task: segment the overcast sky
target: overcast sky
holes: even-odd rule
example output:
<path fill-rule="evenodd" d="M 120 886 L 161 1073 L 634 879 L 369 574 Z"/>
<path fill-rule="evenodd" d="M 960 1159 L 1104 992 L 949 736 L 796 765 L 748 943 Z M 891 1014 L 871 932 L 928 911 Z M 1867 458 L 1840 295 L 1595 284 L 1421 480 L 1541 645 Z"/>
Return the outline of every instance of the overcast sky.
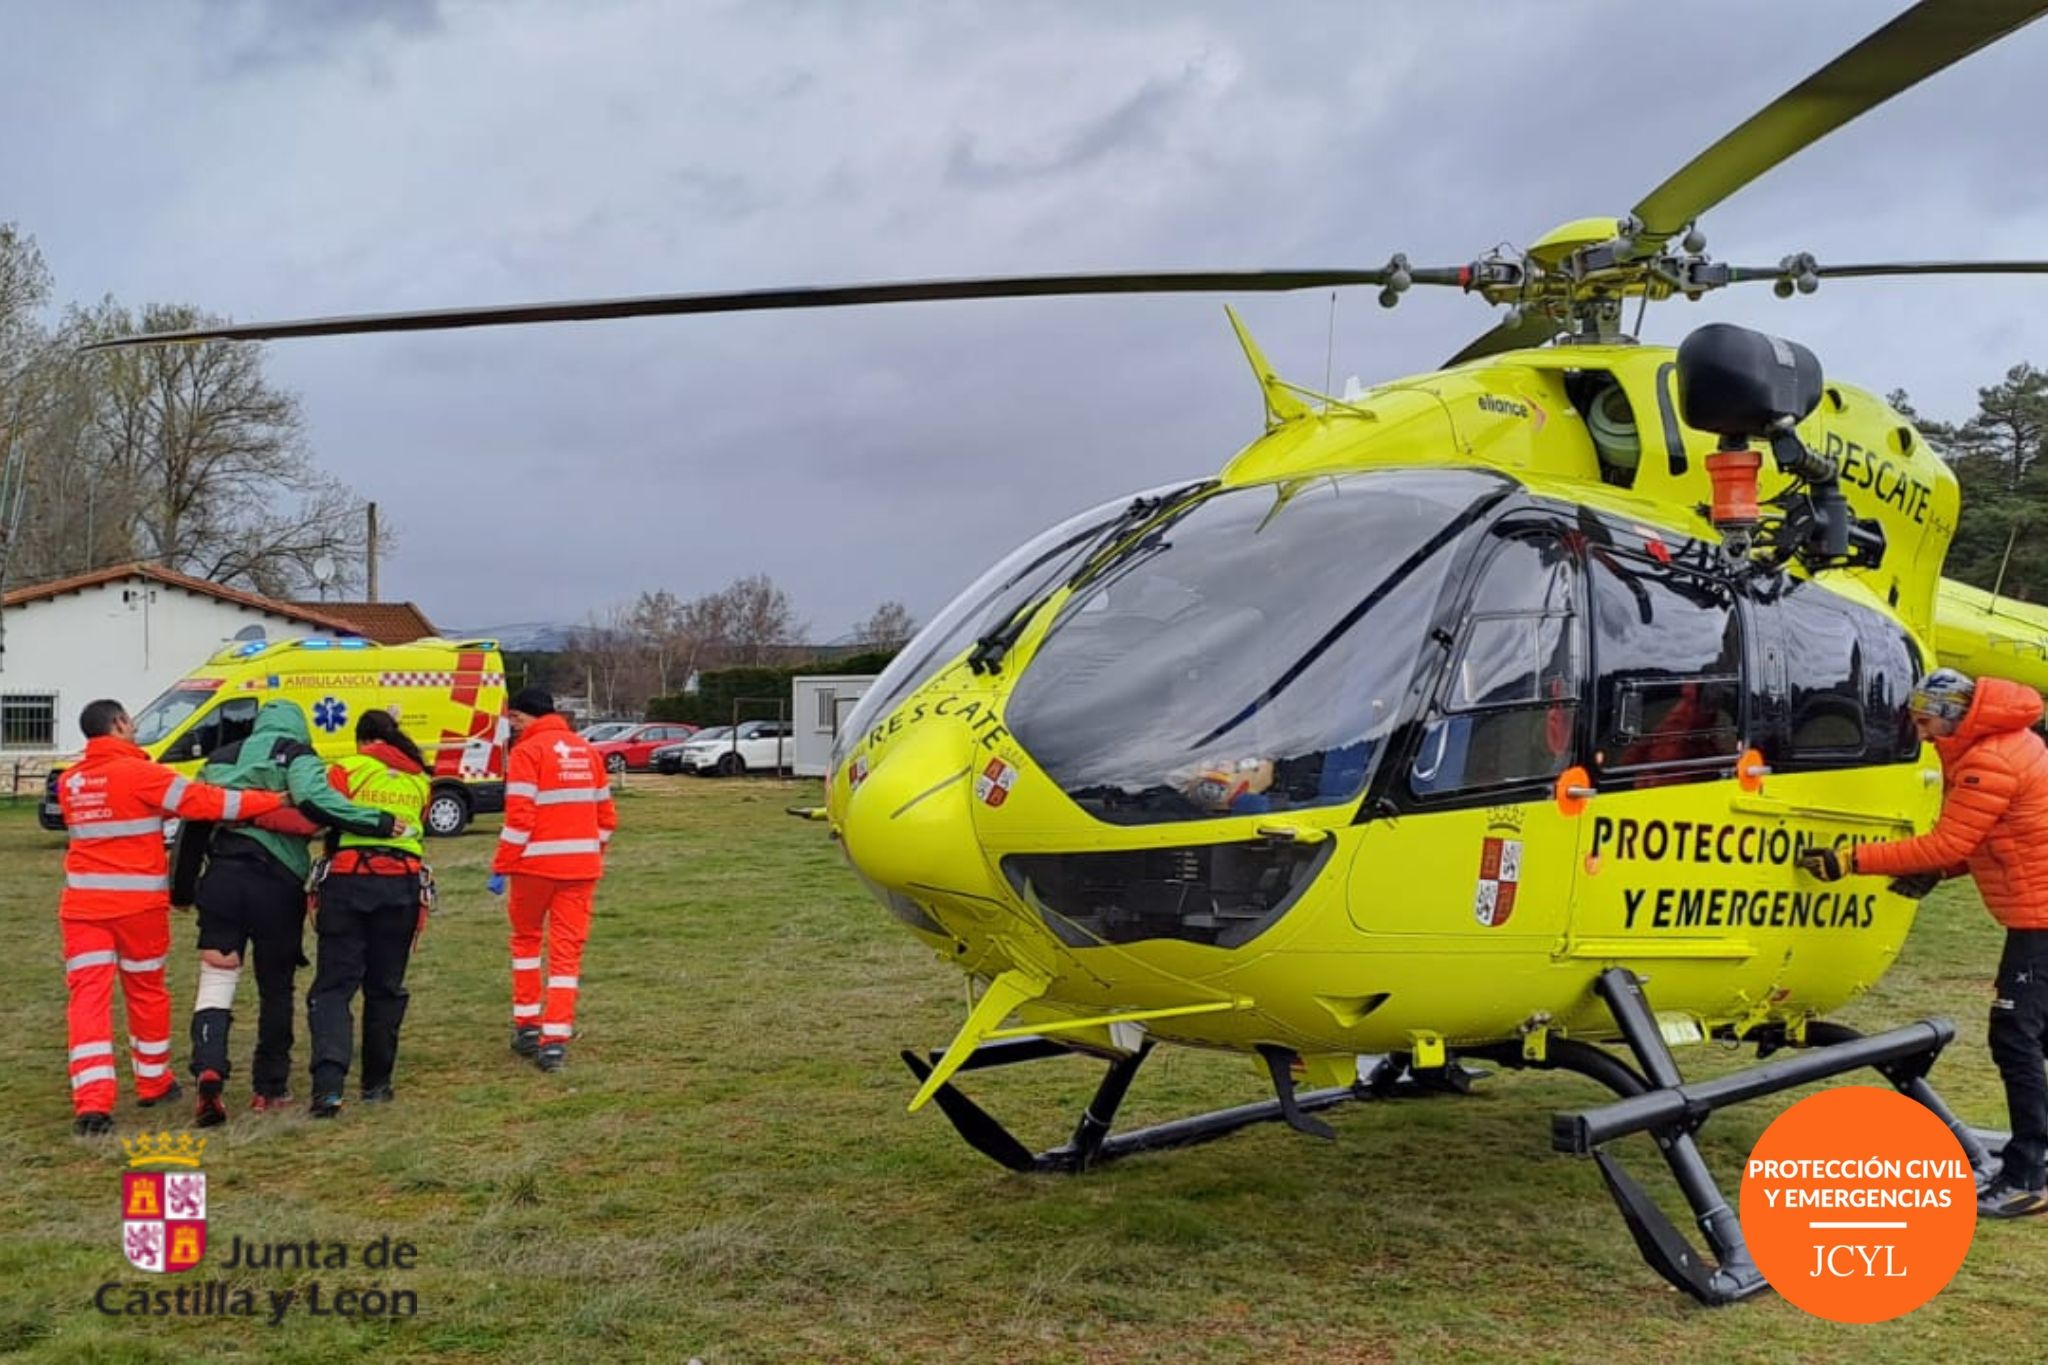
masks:
<path fill-rule="evenodd" d="M 1904 7 L 1894 0 L 1304 4 L 932 4 L 219 0 L 103 6 L 0 0 L 0 213 L 37 237 L 65 300 L 181 301 L 246 320 L 473 303 L 986 273 L 1381 265 L 1393 250 L 1449 265 L 1580 216 L 1619 213 L 1713 139 Z M 269 372 L 301 395 L 318 461 L 385 508 L 402 538 L 383 585 L 449 626 L 578 619 L 650 587 L 691 595 L 762 570 L 791 591 L 816 640 L 834 637 L 890 597 L 924 620 L 1008 546 L 1083 505 L 1216 467 L 1258 431 L 1260 401 L 1215 297 L 959 303 L 271 343 Z M 1917 86 L 1753 185 L 1703 220 L 1712 254 L 1750 264 L 1809 249 L 1825 261 L 2048 255 L 2048 22 Z M 2016 361 L 2048 362 L 2048 278 L 2014 282 L 1831 282 L 1814 297 L 1780 304 L 1763 287 L 1652 311 L 1645 339 L 1670 342 L 1715 317 L 1762 325 L 1812 344 L 1832 374 L 1952 417 Z M 1331 362 L 1327 292 L 1234 299 L 1282 372 L 1309 385 L 1427 370 L 1494 320 L 1475 299 L 1419 290 L 1391 314 L 1355 289 L 1339 295 Z"/>

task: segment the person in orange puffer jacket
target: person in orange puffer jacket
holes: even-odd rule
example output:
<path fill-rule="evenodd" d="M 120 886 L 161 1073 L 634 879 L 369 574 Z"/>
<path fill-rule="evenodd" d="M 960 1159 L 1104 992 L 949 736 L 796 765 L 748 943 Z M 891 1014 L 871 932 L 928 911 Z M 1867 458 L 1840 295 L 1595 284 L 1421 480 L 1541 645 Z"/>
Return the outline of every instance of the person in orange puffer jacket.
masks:
<path fill-rule="evenodd" d="M 1939 820 L 1926 835 L 1843 850 L 1816 847 L 1801 856 L 1801 865 L 1826 881 L 1852 873 L 1920 880 L 1919 892 L 1940 877 L 1972 874 L 1988 910 L 2007 930 L 1990 1018 L 1989 1047 L 2005 1085 L 2012 1129 L 1999 1178 L 1980 1198 L 1980 1214 L 2005 1218 L 2048 1212 L 2048 993 L 2048 862 L 2040 853 L 2048 844 L 2048 745 L 2031 729 L 2043 716 L 2042 697 L 2023 684 L 1987 676 L 1974 682 L 1956 670 L 1943 667 L 1918 683 L 1908 703 L 1921 739 L 1933 742 L 1943 762 L 1945 796 Z"/>

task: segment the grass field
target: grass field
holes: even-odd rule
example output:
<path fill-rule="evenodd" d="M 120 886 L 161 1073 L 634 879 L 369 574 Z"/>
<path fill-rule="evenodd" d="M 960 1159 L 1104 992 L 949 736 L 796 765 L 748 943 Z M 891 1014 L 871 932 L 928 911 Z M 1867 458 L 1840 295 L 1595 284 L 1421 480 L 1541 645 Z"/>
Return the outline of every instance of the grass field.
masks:
<path fill-rule="evenodd" d="M 1323 1145 L 1276 1128 L 1111 1166 L 1082 1179 L 1014 1177 L 967 1149 L 936 1111 L 910 1116 L 898 1047 L 944 1043 L 960 1022 L 965 986 L 861 894 L 817 826 L 786 819 L 783 806 L 817 799 L 814 784 L 633 779 L 584 970 L 584 1004 L 568 1071 L 545 1077 L 506 1052 L 508 982 L 501 906 L 481 890 L 492 831 L 436 848 L 445 909 L 414 962 L 396 1105 L 325 1122 L 248 1116 L 242 1077 L 206 1154 L 212 1241 L 205 1266 L 156 1283 L 214 1280 L 238 1289 L 410 1289 L 418 1315 L 370 1322 L 288 1311 L 281 1326 L 237 1318 L 107 1317 L 93 1308 L 99 1285 L 140 1283 L 118 1248 L 119 1146 L 70 1138 L 55 901 L 61 848 L 24 807 L 0 807 L 0 1025 L 10 1044 L 0 1086 L 0 1357 L 90 1361 L 282 1360 L 1345 1360 L 1804 1361 L 2025 1359 L 2048 1294 L 2048 1223 L 1985 1226 L 1951 1288 L 1905 1320 L 1861 1329 L 1816 1322 L 1772 1297 L 1705 1311 L 1668 1289 L 1640 1262 L 1591 1164 L 1550 1153 L 1549 1113 L 1595 1098 L 1587 1083 L 1550 1075 L 1493 1077 L 1471 1097 L 1345 1107 L 1331 1116 L 1341 1140 Z M 1845 1017 L 1870 1027 L 1937 1012 L 1958 1019 L 1962 1036 L 1933 1078 L 1970 1121 L 2003 1127 L 2002 1100 L 1980 1036 L 1998 935 L 1967 888 L 1933 898 L 1900 967 Z M 1064 1061 L 971 1077 L 971 1091 L 1032 1141 L 1063 1139 L 1100 1068 Z M 1125 1110 L 1132 1124 L 1260 1097 L 1263 1083 L 1240 1060 L 1168 1053 L 1148 1063 Z M 229 1240 L 363 1243 L 386 1235 L 419 1247 L 412 1270 L 221 1270 Z M 1716 1116 L 1702 1145 L 1731 1193 L 1744 1153 L 1783 1101 Z M 182 1069 L 194 971 L 189 920 L 178 919 L 173 963 L 174 1055 Z M 245 1078 L 254 984 L 245 980 L 235 1050 Z M 1631 1169 L 1667 1186 L 1646 1145 Z M 123 1132 L 152 1117 L 133 1110 L 124 1067 Z M 1684 1066 L 1726 1065 L 1722 1054 L 1690 1049 Z"/>

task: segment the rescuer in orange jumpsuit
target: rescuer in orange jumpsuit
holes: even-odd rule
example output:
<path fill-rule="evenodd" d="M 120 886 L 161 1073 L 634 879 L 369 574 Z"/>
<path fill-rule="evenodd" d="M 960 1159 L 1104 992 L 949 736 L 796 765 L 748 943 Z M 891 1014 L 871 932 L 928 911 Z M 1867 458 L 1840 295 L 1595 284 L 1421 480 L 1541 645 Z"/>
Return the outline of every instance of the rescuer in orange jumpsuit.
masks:
<path fill-rule="evenodd" d="M 589 928 L 593 898 L 616 819 L 604 761 L 555 711 L 551 695 L 539 688 L 525 688 L 511 699 L 507 711 L 514 735 L 508 766 L 504 825 L 488 885 L 492 894 L 503 894 L 509 876 L 513 1006 L 512 1050 L 550 1072 L 562 1069 L 578 1000 L 581 958 Z"/>
<path fill-rule="evenodd" d="M 275 792 L 231 791 L 191 781 L 152 761 L 132 741 L 135 726 L 120 702 L 99 699 L 83 709 L 79 726 L 88 739 L 84 756 L 58 779 L 58 796 L 69 838 L 59 915 L 67 986 L 69 1059 L 76 1133 L 83 1136 L 109 1132 L 117 1091 L 111 1000 L 117 972 L 126 1002 L 131 1064 L 140 1105 L 150 1107 L 177 1099 L 183 1094 L 169 1066 L 170 1002 L 163 974 L 169 946 L 169 870 L 164 834 L 166 816 L 226 822 L 276 811 L 286 798 Z"/>
<path fill-rule="evenodd" d="M 1924 836 L 1855 847 L 1808 849 L 1799 862 L 1825 881 L 1853 873 L 1908 878 L 1907 892 L 1922 894 L 1943 876 L 1973 875 L 1988 911 L 2007 929 L 1990 1018 L 1989 1047 L 2005 1084 L 2012 1131 L 1998 1180 L 1979 1197 L 1981 1215 L 2005 1218 L 2048 1212 L 2048 1070 L 2044 1070 L 2044 1046 L 2048 1046 L 2048 866 L 2040 851 L 2048 845 L 2048 747 L 2030 728 L 2043 718 L 2042 698 L 2031 687 L 1989 676 L 1973 682 L 1957 670 L 1942 668 L 1918 683 L 1908 702 L 1920 737 L 1935 744 L 1942 759 L 1945 795 L 1937 825 Z"/>

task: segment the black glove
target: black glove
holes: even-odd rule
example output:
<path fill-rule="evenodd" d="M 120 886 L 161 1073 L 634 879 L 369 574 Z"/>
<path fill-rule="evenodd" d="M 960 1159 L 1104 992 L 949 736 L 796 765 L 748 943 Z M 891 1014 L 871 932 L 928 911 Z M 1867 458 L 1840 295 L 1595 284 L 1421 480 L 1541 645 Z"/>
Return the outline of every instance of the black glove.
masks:
<path fill-rule="evenodd" d="M 1797 857 L 1797 866 L 1822 882 L 1834 882 L 1846 875 L 1849 870 L 1839 852 L 1831 847 L 1808 848 Z"/>
<path fill-rule="evenodd" d="M 1944 878 L 1938 871 L 1899 877 L 1888 882 L 1888 888 L 1893 894 L 1917 900 L 1926 896 L 1939 885 Z"/>

